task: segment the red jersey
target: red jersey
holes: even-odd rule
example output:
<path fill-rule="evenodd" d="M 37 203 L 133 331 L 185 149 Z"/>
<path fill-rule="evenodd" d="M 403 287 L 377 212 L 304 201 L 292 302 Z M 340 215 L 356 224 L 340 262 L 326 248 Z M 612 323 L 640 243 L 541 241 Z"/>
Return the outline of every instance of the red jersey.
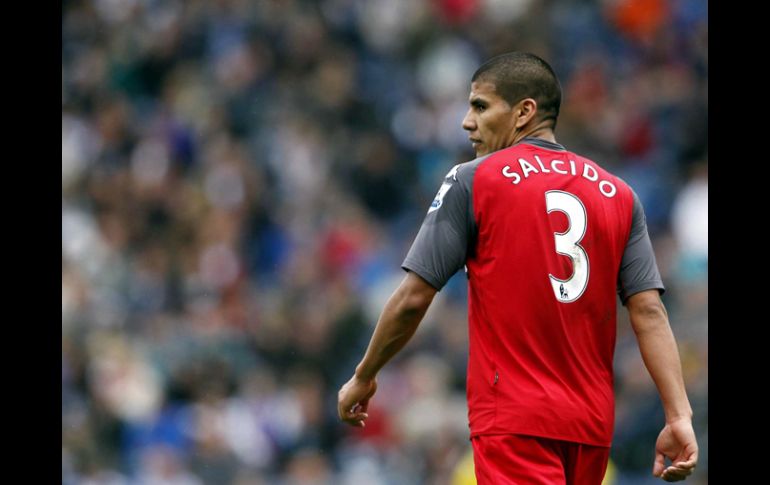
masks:
<path fill-rule="evenodd" d="M 403 265 L 440 289 L 461 265 L 466 265 L 469 285 L 469 352 L 467 392 L 471 434 L 523 434 L 609 447 L 614 425 L 613 361 L 616 333 L 616 291 L 624 301 L 630 294 L 650 288 L 663 289 L 654 259 L 639 201 L 627 184 L 592 161 L 565 150 L 562 146 L 533 138 L 455 168 L 447 176 Z"/>

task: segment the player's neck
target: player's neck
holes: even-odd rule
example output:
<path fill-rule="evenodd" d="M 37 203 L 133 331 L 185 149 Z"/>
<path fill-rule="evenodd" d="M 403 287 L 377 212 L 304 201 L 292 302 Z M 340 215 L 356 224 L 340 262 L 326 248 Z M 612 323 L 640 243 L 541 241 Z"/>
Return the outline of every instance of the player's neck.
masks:
<path fill-rule="evenodd" d="M 512 145 L 521 142 L 525 138 L 536 138 L 553 143 L 557 143 L 552 128 L 548 125 L 542 123 L 529 129 L 525 128 L 515 135 Z"/>

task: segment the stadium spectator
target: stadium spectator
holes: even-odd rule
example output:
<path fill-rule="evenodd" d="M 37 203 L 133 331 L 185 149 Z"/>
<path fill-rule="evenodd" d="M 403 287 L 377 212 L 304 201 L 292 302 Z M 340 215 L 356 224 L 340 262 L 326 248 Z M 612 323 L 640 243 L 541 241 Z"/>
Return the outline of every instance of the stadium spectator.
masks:
<path fill-rule="evenodd" d="M 595 101 L 591 124 L 566 111 L 560 121 L 560 142 L 606 161 L 635 189 L 644 203 L 661 272 L 668 287 L 664 298 L 679 341 L 702 454 L 691 482 L 707 483 L 707 275 L 693 271 L 673 234 L 672 209 L 696 162 L 707 159 L 708 10 L 705 1 L 671 2 L 645 40 L 617 31 L 596 2 L 477 1 L 448 13 L 454 2 L 391 0 L 179 1 L 83 0 L 62 5 L 62 483 L 136 482 L 145 452 L 166 446 L 182 475 L 204 481 L 200 466 L 216 457 L 217 473 L 239 483 L 282 483 L 297 454 L 323 454 L 323 467 L 299 466 L 342 483 L 359 483 L 361 475 L 388 483 L 448 483 L 453 469 L 469 447 L 465 422 L 465 283 L 459 275 L 446 284 L 407 350 L 380 376 L 379 425 L 371 421 L 365 432 L 340 427 L 333 397 L 366 344 L 372 323 L 399 276 L 398 266 L 435 191 L 435 180 L 448 171 L 454 160 L 469 159 L 467 138 L 458 124 L 465 110 L 466 75 L 481 59 L 515 48 L 541 53 L 564 77 L 565 91 L 585 65 L 602 66 L 591 74 L 604 91 Z M 634 345 L 634 334 L 621 314 L 618 324 L 617 374 L 616 485 L 648 480 L 647 444 L 663 414 Z M 649 129 L 633 158 L 625 157 L 620 129 L 644 119 Z M 214 454 L 205 454 L 212 422 L 222 426 Z M 302 409 L 294 400 L 319 392 L 306 381 L 315 380 L 323 398 Z M 434 405 L 435 420 L 416 419 L 425 405 Z M 214 420 L 195 418 L 216 402 Z M 649 413 L 650 420 L 630 419 L 640 408 Z M 420 392 L 424 380 L 440 383 Z M 127 388 L 125 404 L 114 397 Z"/>

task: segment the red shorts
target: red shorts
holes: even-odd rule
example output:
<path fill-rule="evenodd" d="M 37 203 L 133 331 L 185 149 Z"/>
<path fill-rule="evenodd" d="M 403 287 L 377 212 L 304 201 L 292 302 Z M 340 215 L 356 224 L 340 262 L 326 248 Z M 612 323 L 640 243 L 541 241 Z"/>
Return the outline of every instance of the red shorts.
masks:
<path fill-rule="evenodd" d="M 472 438 L 475 472 L 478 485 L 600 485 L 604 477 L 609 458 L 610 448 L 529 436 L 509 434 L 505 435 L 483 435 Z"/>

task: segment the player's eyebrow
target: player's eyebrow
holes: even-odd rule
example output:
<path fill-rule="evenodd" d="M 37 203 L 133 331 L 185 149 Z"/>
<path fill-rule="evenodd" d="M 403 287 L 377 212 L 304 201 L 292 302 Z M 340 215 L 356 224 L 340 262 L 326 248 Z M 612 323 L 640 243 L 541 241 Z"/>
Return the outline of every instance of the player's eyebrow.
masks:
<path fill-rule="evenodd" d="M 476 96 L 477 97 L 472 97 L 469 101 L 470 105 L 475 107 L 478 106 L 485 107 L 487 106 L 487 102 L 481 98 Z"/>

